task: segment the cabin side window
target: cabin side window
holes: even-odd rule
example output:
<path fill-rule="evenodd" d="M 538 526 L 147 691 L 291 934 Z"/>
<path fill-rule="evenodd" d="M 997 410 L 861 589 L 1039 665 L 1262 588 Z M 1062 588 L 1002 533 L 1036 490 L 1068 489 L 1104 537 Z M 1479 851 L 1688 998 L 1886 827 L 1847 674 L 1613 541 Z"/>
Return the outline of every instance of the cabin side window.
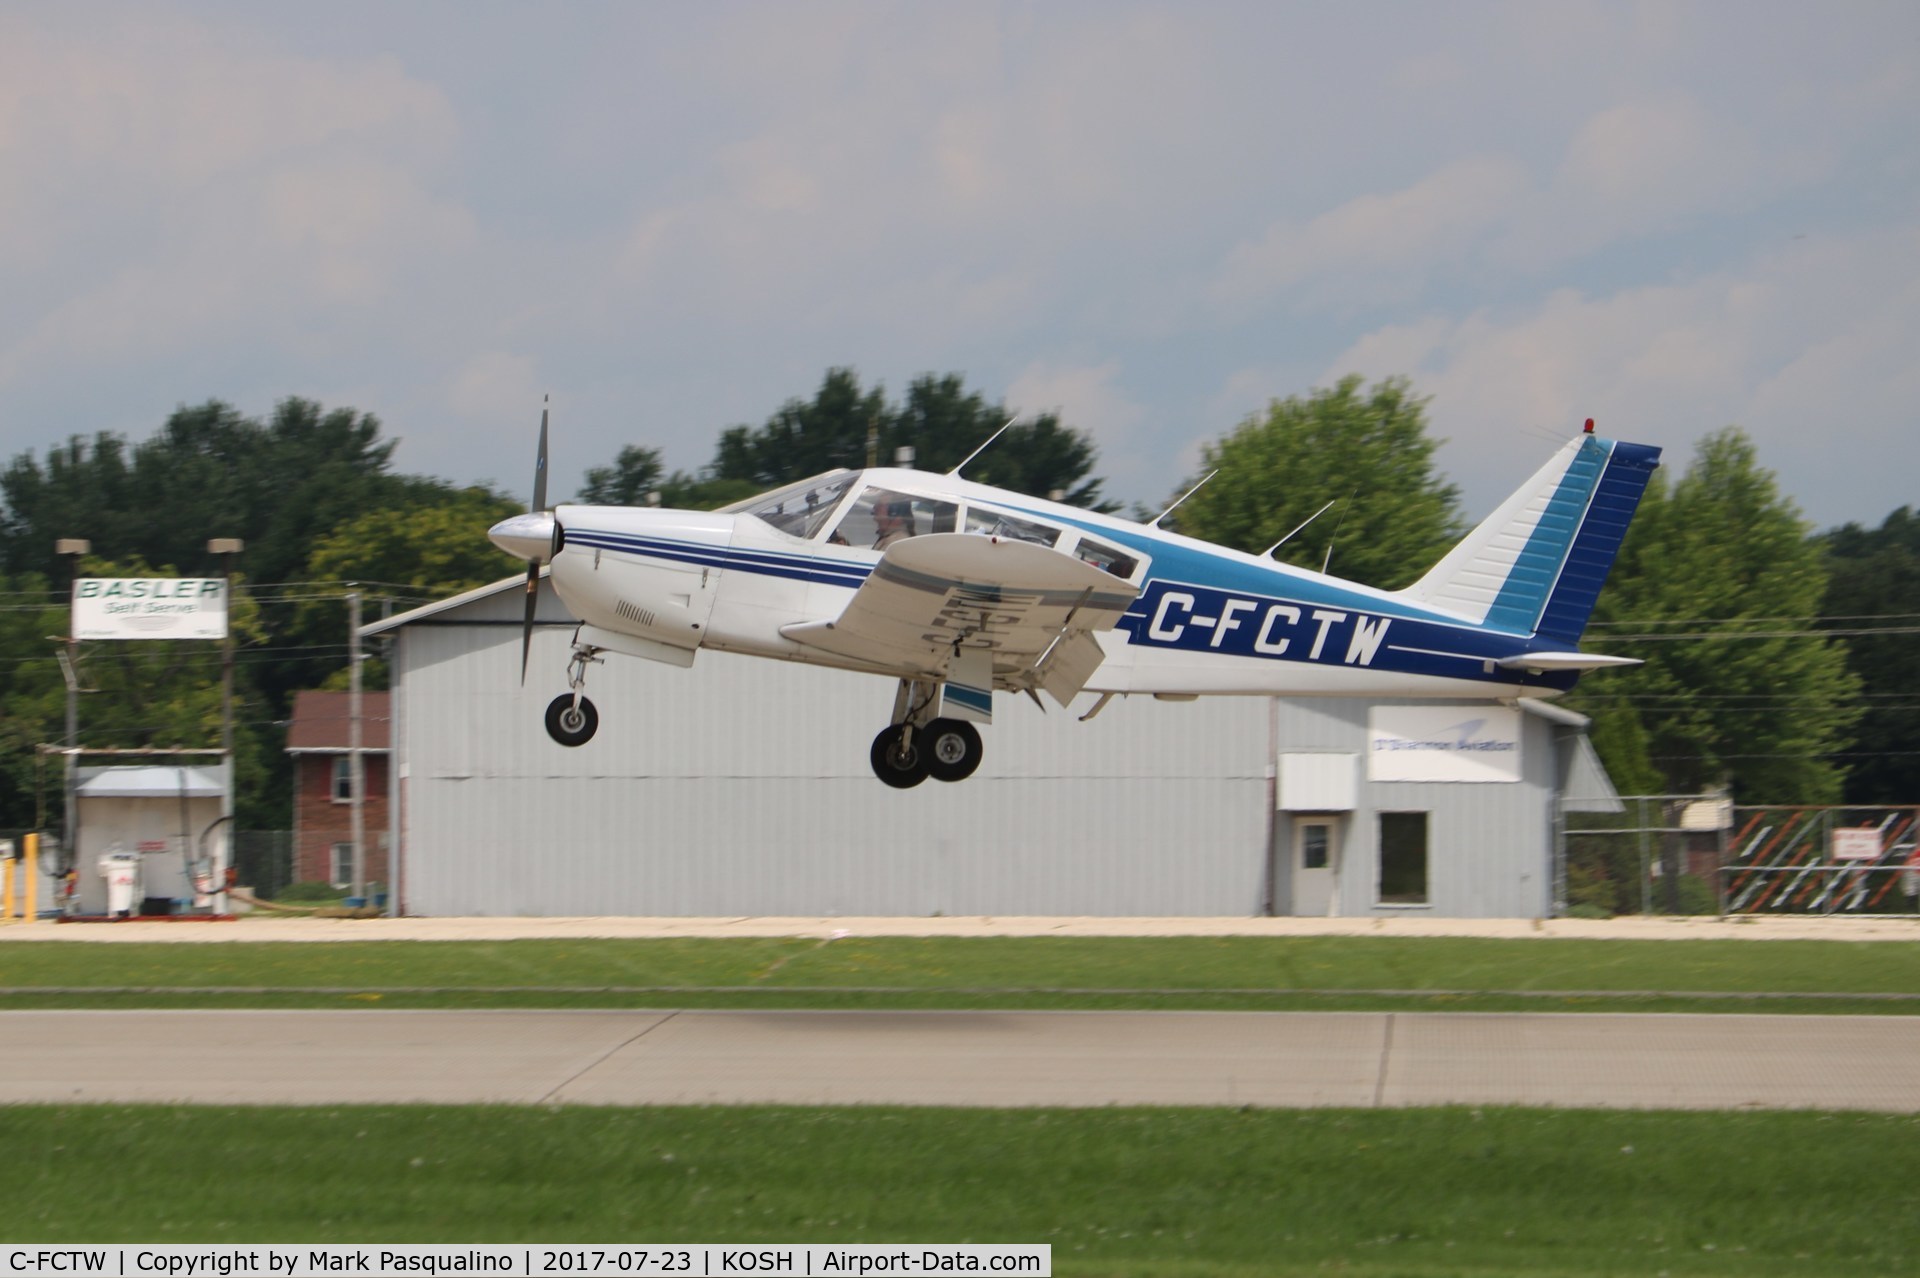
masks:
<path fill-rule="evenodd" d="M 801 482 L 742 504 L 739 508 L 761 519 L 780 531 L 801 540 L 811 539 L 822 528 L 857 477 L 855 473 L 842 472 Z"/>
<path fill-rule="evenodd" d="M 989 509 L 970 506 L 966 515 L 966 532 L 1054 547 L 1061 535 L 1060 529 Z"/>
<path fill-rule="evenodd" d="M 958 512 L 956 503 L 901 493 L 893 490 L 875 487 L 865 490 L 849 507 L 845 516 L 828 539 L 830 543 L 883 550 L 898 541 L 914 536 L 954 531 Z"/>
<path fill-rule="evenodd" d="M 1083 561 L 1122 580 L 1131 580 L 1140 564 L 1137 558 L 1109 545 L 1087 537 L 1082 537 L 1075 549 L 1076 556 Z"/>

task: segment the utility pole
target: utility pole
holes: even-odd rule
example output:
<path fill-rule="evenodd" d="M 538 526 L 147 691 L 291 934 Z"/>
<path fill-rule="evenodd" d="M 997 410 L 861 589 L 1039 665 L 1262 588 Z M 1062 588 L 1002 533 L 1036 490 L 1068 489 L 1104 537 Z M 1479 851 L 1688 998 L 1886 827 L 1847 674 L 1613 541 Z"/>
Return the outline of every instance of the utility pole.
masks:
<path fill-rule="evenodd" d="M 220 557 L 223 565 L 223 586 L 226 617 L 222 648 L 222 757 L 223 779 L 221 815 L 229 848 L 235 844 L 234 825 L 236 767 L 234 754 L 233 687 L 235 643 L 233 632 L 234 606 L 232 556 L 244 549 L 244 541 L 237 538 L 212 538 L 207 543 L 207 551 Z M 224 915 L 228 904 L 226 896 L 226 872 L 233 859 L 230 852 L 226 857 L 215 856 L 212 874 L 212 912 Z"/>
<path fill-rule="evenodd" d="M 361 622 L 361 596 L 357 590 L 346 595 L 349 606 L 349 661 L 350 665 L 349 718 L 349 750 L 350 828 L 352 871 L 351 894 L 366 903 L 366 868 L 364 846 L 364 814 L 362 805 L 364 785 L 362 749 L 362 687 L 360 634 Z"/>
<path fill-rule="evenodd" d="M 77 642 L 72 609 L 82 557 L 90 553 L 90 540 L 67 537 L 56 541 L 56 555 L 69 557 L 70 569 L 69 616 L 63 656 L 64 673 L 67 689 L 63 765 L 64 815 L 63 837 L 65 867 L 78 865 L 77 808 L 75 781 L 79 679 L 77 664 Z"/>

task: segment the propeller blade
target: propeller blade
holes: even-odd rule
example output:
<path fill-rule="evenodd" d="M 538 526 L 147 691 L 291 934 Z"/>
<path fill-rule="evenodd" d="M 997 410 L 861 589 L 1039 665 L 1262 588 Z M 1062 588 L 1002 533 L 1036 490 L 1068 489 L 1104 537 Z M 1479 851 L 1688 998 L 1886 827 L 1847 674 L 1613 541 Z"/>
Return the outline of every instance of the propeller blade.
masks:
<path fill-rule="evenodd" d="M 548 461 L 548 428 L 549 410 L 544 400 L 536 461 L 534 487 L 530 513 L 538 513 L 547 509 L 546 492 Z"/>
<path fill-rule="evenodd" d="M 538 561 L 530 561 L 527 575 L 523 628 L 521 683 L 524 687 L 530 651 L 531 638 L 537 608 L 540 565 Z"/>

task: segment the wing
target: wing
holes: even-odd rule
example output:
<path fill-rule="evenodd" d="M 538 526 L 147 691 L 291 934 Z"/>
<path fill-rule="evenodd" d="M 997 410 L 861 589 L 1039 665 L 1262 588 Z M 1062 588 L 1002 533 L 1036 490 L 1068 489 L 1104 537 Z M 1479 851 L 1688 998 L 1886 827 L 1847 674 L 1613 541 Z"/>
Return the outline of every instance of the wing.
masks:
<path fill-rule="evenodd" d="M 972 684 L 990 659 L 992 687 L 1017 689 L 1044 688 L 1064 705 L 1090 677 L 1103 655 L 1094 632 L 1111 629 L 1139 592 L 1136 587 L 1072 556 L 1039 545 L 974 534 L 950 533 L 914 537 L 891 546 L 837 619 L 783 626 L 782 633 L 795 641 L 904 676 L 945 680 L 960 666 Z"/>

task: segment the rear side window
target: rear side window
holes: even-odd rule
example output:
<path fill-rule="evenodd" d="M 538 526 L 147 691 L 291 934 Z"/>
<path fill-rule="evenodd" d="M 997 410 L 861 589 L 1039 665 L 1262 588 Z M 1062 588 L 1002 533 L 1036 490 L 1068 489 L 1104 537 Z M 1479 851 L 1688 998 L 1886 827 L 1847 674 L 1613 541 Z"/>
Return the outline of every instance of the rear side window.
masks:
<path fill-rule="evenodd" d="M 965 532 L 1027 542 L 1052 547 L 1061 537 L 1061 529 L 988 509 L 968 507 Z"/>
<path fill-rule="evenodd" d="M 1081 560 L 1123 580 L 1131 580 L 1138 566 L 1138 559 L 1116 548 L 1084 536 L 1078 544 L 1075 552 Z"/>

